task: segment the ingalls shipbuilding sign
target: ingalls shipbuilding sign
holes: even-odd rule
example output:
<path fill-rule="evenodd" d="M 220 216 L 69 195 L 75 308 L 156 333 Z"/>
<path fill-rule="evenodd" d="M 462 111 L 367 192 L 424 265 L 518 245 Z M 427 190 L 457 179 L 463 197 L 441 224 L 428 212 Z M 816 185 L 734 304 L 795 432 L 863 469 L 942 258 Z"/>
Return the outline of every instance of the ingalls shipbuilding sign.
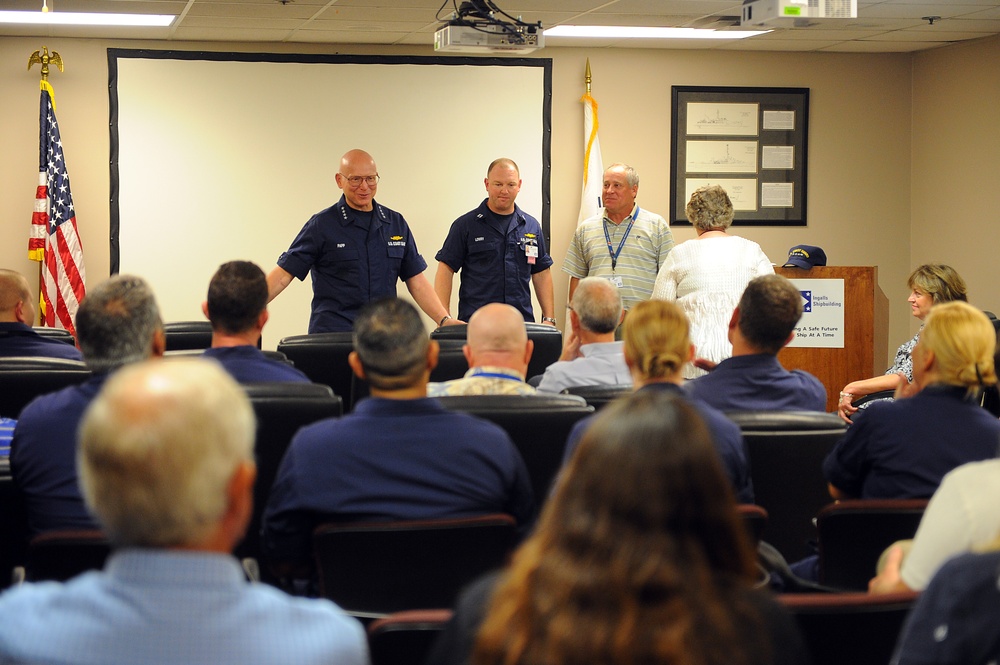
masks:
<path fill-rule="evenodd" d="M 803 296 L 803 314 L 799 324 L 795 329 L 795 337 L 788 346 L 793 347 L 822 348 L 844 348 L 844 281 L 840 279 L 793 279 L 792 281 Z"/>

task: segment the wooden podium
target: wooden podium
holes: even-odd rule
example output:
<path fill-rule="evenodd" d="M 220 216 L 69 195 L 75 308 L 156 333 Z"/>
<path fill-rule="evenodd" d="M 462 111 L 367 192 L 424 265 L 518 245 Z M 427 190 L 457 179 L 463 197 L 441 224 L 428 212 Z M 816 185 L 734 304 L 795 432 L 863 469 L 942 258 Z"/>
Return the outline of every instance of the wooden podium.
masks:
<path fill-rule="evenodd" d="M 888 333 L 888 300 L 878 285 L 877 267 L 821 266 L 810 269 L 775 267 L 776 273 L 790 279 L 835 279 L 844 281 L 844 348 L 826 348 L 786 347 L 778 355 L 779 360 L 786 369 L 805 369 L 821 380 L 827 390 L 827 411 L 834 411 L 837 405 L 840 391 L 848 382 L 883 374 L 888 366 L 887 355 Z"/>

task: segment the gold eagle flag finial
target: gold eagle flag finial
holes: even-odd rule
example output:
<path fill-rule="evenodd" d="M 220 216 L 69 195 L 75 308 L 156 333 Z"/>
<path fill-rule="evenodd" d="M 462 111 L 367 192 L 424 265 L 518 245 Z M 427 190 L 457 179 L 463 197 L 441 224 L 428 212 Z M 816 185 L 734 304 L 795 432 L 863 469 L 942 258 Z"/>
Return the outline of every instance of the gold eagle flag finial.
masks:
<path fill-rule="evenodd" d="M 41 63 L 41 76 L 43 81 L 47 81 L 49 73 L 49 65 L 55 65 L 61 73 L 64 71 L 64 66 L 63 61 L 59 53 L 55 51 L 49 52 L 47 47 L 43 46 L 42 50 L 37 50 L 29 56 L 28 69 L 29 71 L 33 65 L 37 63 Z"/>

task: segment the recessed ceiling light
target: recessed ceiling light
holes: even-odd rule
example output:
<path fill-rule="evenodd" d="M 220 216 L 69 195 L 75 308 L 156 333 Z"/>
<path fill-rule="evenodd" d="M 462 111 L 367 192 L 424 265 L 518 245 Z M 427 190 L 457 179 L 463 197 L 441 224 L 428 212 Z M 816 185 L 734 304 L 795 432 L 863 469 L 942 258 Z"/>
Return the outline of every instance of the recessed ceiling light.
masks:
<path fill-rule="evenodd" d="M 166 27 L 170 25 L 177 16 L 173 15 L 139 14 L 93 13 L 43 11 L 0 11 L 0 23 L 60 25 L 136 26 Z"/>
<path fill-rule="evenodd" d="M 622 26 L 587 26 L 561 25 L 544 30 L 545 37 L 593 37 L 616 38 L 673 39 L 740 39 L 770 32 L 769 30 L 723 30 L 688 28 L 652 27 Z"/>

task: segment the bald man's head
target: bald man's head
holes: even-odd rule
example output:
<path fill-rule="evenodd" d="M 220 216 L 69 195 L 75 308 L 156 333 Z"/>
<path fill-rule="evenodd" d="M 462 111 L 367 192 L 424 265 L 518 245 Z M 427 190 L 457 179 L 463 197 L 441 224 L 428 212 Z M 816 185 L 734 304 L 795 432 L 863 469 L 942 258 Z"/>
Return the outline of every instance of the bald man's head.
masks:
<path fill-rule="evenodd" d="M 522 314 L 512 306 L 501 303 L 490 303 L 480 308 L 470 318 L 467 331 L 466 354 L 471 367 L 487 365 L 501 366 L 517 370 L 523 374 L 527 372 L 527 365 L 531 355 L 533 344 L 528 338 Z"/>
<path fill-rule="evenodd" d="M 27 279 L 15 270 L 0 269 L 0 322 L 20 322 L 29 325 L 33 325 L 34 312 L 33 299 Z"/>

